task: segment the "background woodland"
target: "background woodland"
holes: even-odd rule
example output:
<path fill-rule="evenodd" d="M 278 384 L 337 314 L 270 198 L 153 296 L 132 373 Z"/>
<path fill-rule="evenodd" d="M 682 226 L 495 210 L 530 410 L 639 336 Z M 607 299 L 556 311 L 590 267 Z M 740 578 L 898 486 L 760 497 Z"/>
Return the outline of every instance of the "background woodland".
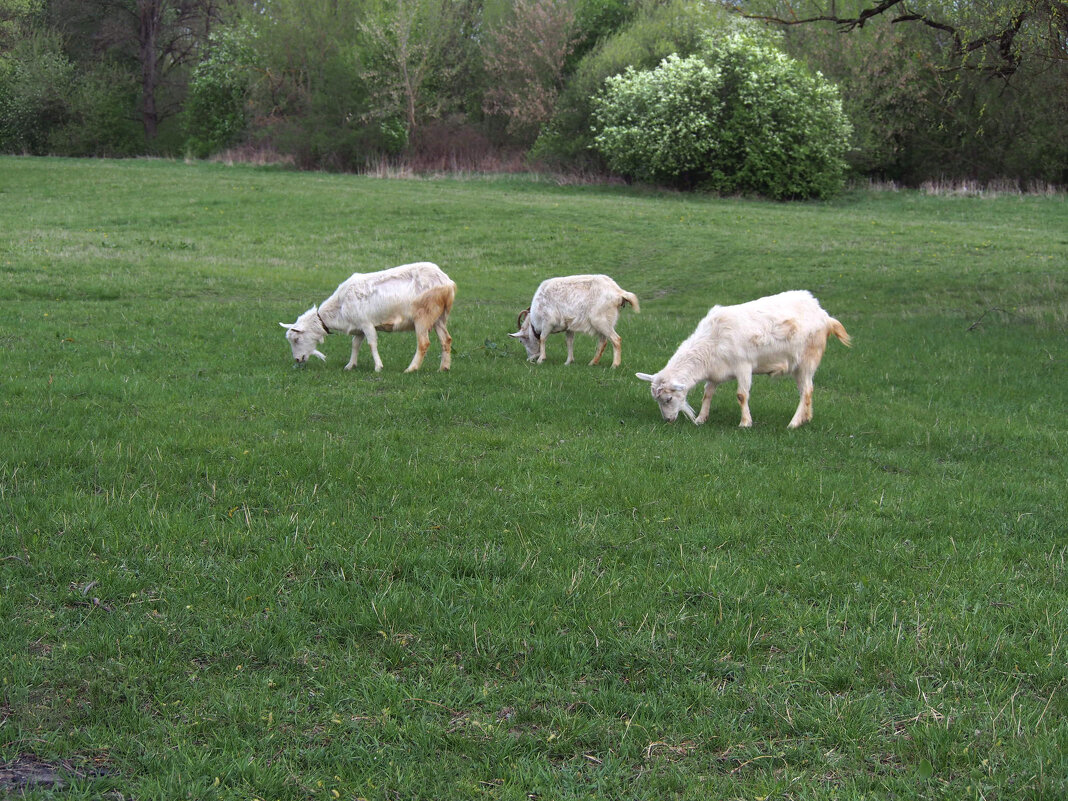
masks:
<path fill-rule="evenodd" d="M 914 2 L 739 0 L 722 4 L 697 0 L 0 0 L 0 152 L 81 156 L 157 155 L 279 160 L 307 169 L 362 171 L 381 169 L 507 171 L 541 169 L 597 177 L 613 172 L 609 158 L 595 147 L 595 105 L 610 78 L 629 69 L 651 70 L 673 53 L 684 59 L 738 32 L 766 38 L 804 68 L 835 85 L 850 129 L 844 160 L 853 177 L 916 186 L 926 181 L 1008 179 L 1023 187 L 1068 182 L 1068 5 L 1058 0 L 981 0 L 964 4 L 930 0 Z"/>

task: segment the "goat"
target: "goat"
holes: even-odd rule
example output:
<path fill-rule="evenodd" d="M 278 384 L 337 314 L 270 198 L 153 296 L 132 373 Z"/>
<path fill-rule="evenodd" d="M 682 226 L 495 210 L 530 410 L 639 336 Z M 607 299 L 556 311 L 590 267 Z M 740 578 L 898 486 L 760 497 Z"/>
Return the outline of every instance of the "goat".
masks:
<path fill-rule="evenodd" d="M 712 395 L 718 385 L 732 379 L 737 380 L 737 398 L 741 408 L 741 428 L 753 425 L 748 403 L 753 374 L 794 375 L 801 400 L 788 427 L 795 428 L 812 419 L 813 377 L 823 355 L 827 340 L 832 334 L 848 347 L 851 343 L 850 337 L 840 322 L 829 315 L 807 290 L 785 292 L 734 306 L 714 306 L 689 337 L 682 343 L 663 369 L 654 375 L 636 373 L 637 378 L 652 383 L 651 390 L 665 420 L 674 421 L 681 410 L 695 425 L 703 424 L 708 418 Z M 694 385 L 703 379 L 705 387 L 700 414 L 695 414 L 687 401 L 687 395 Z"/>
<path fill-rule="evenodd" d="M 613 279 L 605 275 L 576 275 L 547 279 L 539 285 L 528 308 L 519 314 L 517 323 L 520 329 L 509 336 L 520 339 L 528 353 L 528 361 L 544 362 L 546 358 L 546 340 L 551 333 L 565 332 L 567 346 L 567 365 L 574 361 L 573 344 L 575 332 L 599 337 L 599 345 L 590 365 L 598 364 L 608 342 L 613 345 L 613 368 L 621 364 L 621 339 L 615 330 L 620 308 L 627 304 L 633 306 L 635 312 L 640 312 L 638 296 L 620 288 Z"/>
<path fill-rule="evenodd" d="M 297 365 L 304 364 L 310 356 L 327 359 L 317 348 L 329 333 L 344 333 L 353 335 L 351 357 L 344 369 L 350 370 L 356 367 L 359 348 L 365 339 L 370 346 L 376 373 L 384 369 L 377 346 L 377 332 L 416 330 L 417 350 L 405 372 L 412 372 L 420 368 L 430 343 L 429 331 L 433 327 L 442 346 L 440 370 L 449 370 L 451 363 L 451 339 L 446 326 L 455 296 L 456 284 L 436 265 L 429 262 L 419 262 L 370 273 L 355 273 L 341 284 L 333 294 L 319 306 L 310 308 L 292 324 L 280 323 L 286 332 Z"/>

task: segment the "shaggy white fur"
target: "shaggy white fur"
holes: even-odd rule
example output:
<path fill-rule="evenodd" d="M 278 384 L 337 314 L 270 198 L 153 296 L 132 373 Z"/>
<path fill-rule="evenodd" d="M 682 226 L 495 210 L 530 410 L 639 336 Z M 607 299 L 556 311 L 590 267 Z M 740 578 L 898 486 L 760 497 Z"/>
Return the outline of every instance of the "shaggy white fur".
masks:
<path fill-rule="evenodd" d="M 813 376 L 821 360 L 829 335 L 834 335 L 848 347 L 851 339 L 841 323 L 829 315 L 807 290 L 785 292 L 734 306 L 714 306 L 688 339 L 683 342 L 664 368 L 654 375 L 637 373 L 639 379 L 651 382 L 651 392 L 666 420 L 673 422 L 681 411 L 695 424 L 703 424 L 708 417 L 712 395 L 719 384 L 733 379 L 737 381 L 737 398 L 741 407 L 741 427 L 753 425 L 748 403 L 753 374 L 794 375 L 801 400 L 788 427 L 795 428 L 812 419 Z M 705 388 L 700 414 L 696 414 L 686 401 L 689 391 L 703 379 Z"/>
<path fill-rule="evenodd" d="M 341 333 L 353 335 L 351 357 L 344 369 L 349 370 L 356 366 L 359 347 L 366 338 L 372 353 L 376 372 L 383 368 L 377 345 L 377 332 L 415 330 L 417 337 L 416 353 L 405 372 L 419 370 L 429 345 L 429 330 L 434 328 L 442 347 L 440 370 L 448 370 L 451 363 L 451 341 L 446 325 L 454 301 L 456 285 L 436 264 L 420 262 L 371 273 L 356 273 L 341 284 L 333 294 L 318 307 L 313 306 L 291 324 L 281 323 L 297 364 L 303 364 L 313 355 L 325 361 L 326 356 L 316 349 L 329 333 Z"/>
<path fill-rule="evenodd" d="M 567 365 L 573 362 L 573 341 L 576 332 L 599 338 L 599 344 L 591 365 L 598 364 L 608 341 L 613 345 L 613 368 L 621 364 L 621 339 L 615 330 L 620 308 L 629 302 L 636 312 L 640 311 L 636 294 L 624 290 L 611 278 L 605 275 L 576 275 L 547 279 L 538 286 L 529 308 L 519 314 L 519 330 L 509 335 L 523 342 L 528 354 L 528 361 L 544 362 L 546 357 L 545 345 L 548 335 L 564 331 L 567 344 Z"/>

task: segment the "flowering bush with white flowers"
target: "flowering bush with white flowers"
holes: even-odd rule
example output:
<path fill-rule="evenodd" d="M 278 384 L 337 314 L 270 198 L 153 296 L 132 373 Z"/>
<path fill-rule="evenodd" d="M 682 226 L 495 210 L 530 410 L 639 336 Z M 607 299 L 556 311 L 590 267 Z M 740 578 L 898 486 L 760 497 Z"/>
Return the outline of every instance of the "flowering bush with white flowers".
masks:
<path fill-rule="evenodd" d="M 595 105 L 595 145 L 614 171 L 633 179 L 729 193 L 754 192 L 777 199 L 827 197 L 842 189 L 851 130 L 835 86 L 784 54 L 767 36 L 743 31 L 709 43 L 700 54 L 685 58 L 670 55 L 654 70 L 633 70 L 608 79 Z"/>

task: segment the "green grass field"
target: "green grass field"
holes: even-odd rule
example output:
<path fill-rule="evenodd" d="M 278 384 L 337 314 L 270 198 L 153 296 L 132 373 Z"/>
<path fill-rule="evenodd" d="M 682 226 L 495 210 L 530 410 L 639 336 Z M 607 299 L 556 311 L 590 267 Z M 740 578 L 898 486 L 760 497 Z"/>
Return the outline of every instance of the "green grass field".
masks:
<path fill-rule="evenodd" d="M 0 171 L 0 797 L 142 799 L 1062 799 L 1068 796 L 1068 337 L 1068 202 L 1064 197 L 971 199 L 860 192 L 826 204 L 785 204 L 664 194 L 618 187 L 563 187 L 530 178 L 400 181 L 158 161 L 97 162 L 1 158 Z M 732 385 L 718 392 L 707 425 L 665 424 L 637 371 L 656 372 L 712 304 L 736 303 L 790 288 L 809 288 L 854 337 L 850 351 L 832 339 L 816 379 L 814 422 L 786 430 L 798 398 L 792 380 L 754 379 L 752 430 L 740 430 Z M 327 338 L 328 361 L 295 371 L 281 328 L 350 274 L 422 259 L 438 262 L 457 283 L 452 373 L 438 373 L 436 339 L 421 373 L 402 375 L 415 347 L 412 333 L 382 335 L 383 373 L 375 374 L 365 349 L 358 370 L 344 373 L 349 338 Z M 642 313 L 622 312 L 623 368 L 587 367 L 594 340 L 576 338 L 576 365 L 565 367 L 563 336 L 553 337 L 545 365 L 531 365 L 509 333 L 543 277 L 604 271 L 641 298 Z"/>

